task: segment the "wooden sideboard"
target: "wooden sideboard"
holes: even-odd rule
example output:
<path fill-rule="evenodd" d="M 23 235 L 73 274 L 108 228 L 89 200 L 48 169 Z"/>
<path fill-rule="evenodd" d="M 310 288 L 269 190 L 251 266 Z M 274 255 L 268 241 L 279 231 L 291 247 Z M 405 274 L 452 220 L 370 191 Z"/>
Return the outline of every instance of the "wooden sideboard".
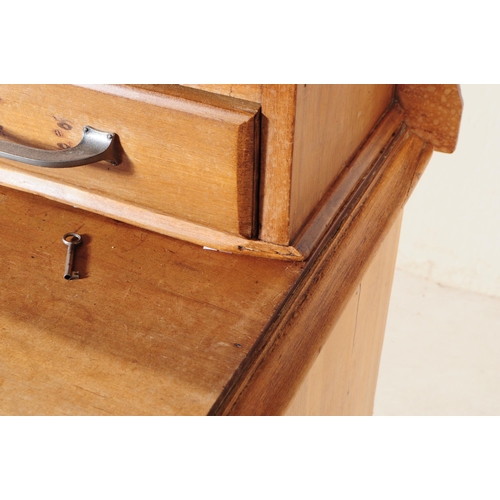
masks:
<path fill-rule="evenodd" d="M 0 414 L 47 415 L 279 415 L 288 414 L 367 415 L 372 409 L 403 208 L 434 150 L 452 152 L 457 141 L 462 103 L 457 85 L 186 85 L 0 86 L 0 139 L 46 149 L 67 149 L 76 146 L 86 125 L 118 135 L 120 143 L 120 164 L 101 162 L 75 168 L 47 169 L 0 158 L 0 256 L 4 272 L 0 277 Z M 83 241 L 76 251 L 74 264 L 82 279 L 66 281 L 62 278 L 66 249 L 60 237 L 71 230 L 82 235 Z"/>

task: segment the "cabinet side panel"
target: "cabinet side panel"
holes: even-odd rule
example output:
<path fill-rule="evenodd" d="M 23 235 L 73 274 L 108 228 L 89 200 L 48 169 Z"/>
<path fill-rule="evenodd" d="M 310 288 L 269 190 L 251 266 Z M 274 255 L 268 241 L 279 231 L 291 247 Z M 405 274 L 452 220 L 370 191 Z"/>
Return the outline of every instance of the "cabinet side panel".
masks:
<path fill-rule="evenodd" d="M 380 118 L 393 101 L 394 93 L 394 85 L 298 85 L 294 147 L 293 153 L 290 206 L 290 238 L 294 237 L 307 220 L 316 206 L 367 137 Z"/>
<path fill-rule="evenodd" d="M 301 384 L 285 414 L 292 415 L 372 415 L 373 406 L 380 358 L 389 304 L 402 219 L 402 210 L 368 268 L 360 284 L 354 292 L 309 372 Z"/>

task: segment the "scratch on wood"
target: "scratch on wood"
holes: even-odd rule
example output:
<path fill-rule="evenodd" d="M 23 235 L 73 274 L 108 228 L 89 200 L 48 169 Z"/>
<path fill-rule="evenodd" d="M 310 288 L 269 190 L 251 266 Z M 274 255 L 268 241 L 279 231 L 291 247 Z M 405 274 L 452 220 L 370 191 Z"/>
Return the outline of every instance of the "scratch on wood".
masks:
<path fill-rule="evenodd" d="M 358 319 L 359 309 L 361 297 L 361 291 L 362 285 L 360 282 L 358 290 L 354 293 L 358 295 L 357 300 L 356 310 L 355 323 L 353 332 L 352 345 L 352 349 L 354 349 L 358 324 Z"/>
<path fill-rule="evenodd" d="M 84 388 L 76 385 L 74 386 L 77 388 L 85 391 L 96 395 L 103 398 L 107 399 L 108 397 L 95 392 Z M 104 409 L 103 411 L 105 411 Z"/>
<path fill-rule="evenodd" d="M 115 414 L 111 412 L 99 407 L 95 406 L 92 405 L 92 408 L 94 408 L 105 413 L 106 413 L 110 415 L 114 415 Z"/>

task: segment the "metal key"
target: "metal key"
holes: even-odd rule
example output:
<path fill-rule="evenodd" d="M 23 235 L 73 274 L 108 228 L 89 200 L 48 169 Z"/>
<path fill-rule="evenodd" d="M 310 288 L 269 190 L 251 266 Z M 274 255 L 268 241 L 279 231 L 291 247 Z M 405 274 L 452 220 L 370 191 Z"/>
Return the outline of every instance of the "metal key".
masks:
<path fill-rule="evenodd" d="M 73 262 L 74 254 L 74 250 L 75 246 L 81 243 L 82 237 L 76 233 L 70 232 L 63 235 L 62 239 L 63 243 L 68 246 L 65 268 L 64 275 L 64 279 L 68 280 L 79 279 L 79 271 L 72 271 Z"/>

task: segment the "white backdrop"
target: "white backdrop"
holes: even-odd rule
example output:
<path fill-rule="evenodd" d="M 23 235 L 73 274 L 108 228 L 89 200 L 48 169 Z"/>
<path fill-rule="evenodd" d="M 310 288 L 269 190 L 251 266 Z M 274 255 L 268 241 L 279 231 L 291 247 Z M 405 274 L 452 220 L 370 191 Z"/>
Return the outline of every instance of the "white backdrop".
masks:
<path fill-rule="evenodd" d="M 461 288 L 493 296 L 500 297 L 500 85 L 461 85 L 464 107 L 457 149 L 450 155 L 435 152 L 422 178 L 406 206 L 397 264 L 398 268 L 444 285 Z"/>

